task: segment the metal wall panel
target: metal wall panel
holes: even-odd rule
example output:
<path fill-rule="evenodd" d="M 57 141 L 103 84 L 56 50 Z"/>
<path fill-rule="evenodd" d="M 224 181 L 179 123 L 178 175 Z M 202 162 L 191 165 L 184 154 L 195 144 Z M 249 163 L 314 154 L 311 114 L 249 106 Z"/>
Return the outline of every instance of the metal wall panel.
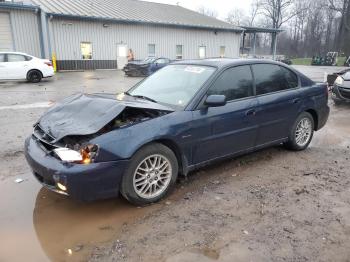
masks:
<path fill-rule="evenodd" d="M 14 49 L 13 43 L 11 26 L 9 13 L 6 13 L 0 12 L 0 51 L 13 51 Z"/>
<path fill-rule="evenodd" d="M 53 18 L 49 23 L 49 28 L 51 41 L 52 51 L 56 53 L 58 60 L 81 60 L 80 42 L 91 42 L 93 50 L 93 60 L 116 60 L 117 44 L 124 43 L 133 49 L 136 59 L 141 59 L 148 56 L 148 44 L 156 44 L 156 56 L 164 56 L 175 60 L 176 54 L 176 45 L 183 45 L 183 59 L 194 59 L 199 57 L 199 46 L 206 46 L 206 51 L 207 57 L 219 57 L 220 53 L 220 46 L 225 46 L 226 57 L 238 57 L 239 53 L 240 37 L 240 33 L 227 32 L 211 30 L 204 30 L 180 28 L 174 28 L 163 26 L 158 26 L 127 24 L 115 24 L 111 23 L 107 24 L 100 22 L 74 20 L 70 21 L 57 18 Z"/>
<path fill-rule="evenodd" d="M 24 52 L 37 57 L 41 57 L 41 52 L 39 32 L 38 16 L 35 12 L 31 11 L 21 10 L 11 10 L 10 13 L 11 22 L 13 30 L 13 36 L 15 51 Z"/>

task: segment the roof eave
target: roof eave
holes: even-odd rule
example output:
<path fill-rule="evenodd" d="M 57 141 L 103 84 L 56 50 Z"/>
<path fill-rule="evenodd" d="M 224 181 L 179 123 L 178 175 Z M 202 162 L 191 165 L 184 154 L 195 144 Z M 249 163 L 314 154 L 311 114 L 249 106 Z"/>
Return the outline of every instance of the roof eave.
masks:
<path fill-rule="evenodd" d="M 3 2 L 1 3 L 0 4 L 0 9 L 10 9 L 25 10 L 29 10 L 36 11 L 40 10 L 40 7 L 32 5 L 21 4 L 11 3 L 7 3 Z"/>
<path fill-rule="evenodd" d="M 52 13 L 47 13 L 48 16 L 70 19 L 79 20 L 97 21 L 114 23 L 133 24 L 145 25 L 163 26 L 180 28 L 197 29 L 201 29 L 217 31 L 223 31 L 230 32 L 241 33 L 245 30 L 238 28 L 232 28 L 216 27 L 197 25 L 180 24 L 166 23 L 158 22 L 142 21 L 136 20 L 118 19 L 101 17 L 89 16 L 83 16 L 66 14 Z"/>
<path fill-rule="evenodd" d="M 256 27 L 242 26 L 241 27 L 245 33 L 279 33 L 284 31 L 286 31 L 282 29 L 272 28 Z"/>

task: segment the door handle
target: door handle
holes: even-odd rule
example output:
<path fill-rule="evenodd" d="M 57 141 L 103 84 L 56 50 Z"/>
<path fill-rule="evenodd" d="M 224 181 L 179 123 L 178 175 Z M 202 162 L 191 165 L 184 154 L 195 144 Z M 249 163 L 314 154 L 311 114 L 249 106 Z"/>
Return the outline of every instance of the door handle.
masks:
<path fill-rule="evenodd" d="M 247 117 L 248 116 L 255 116 L 256 114 L 256 110 L 252 109 L 249 110 L 245 112 L 247 113 L 245 113 Z"/>
<path fill-rule="evenodd" d="M 302 100 L 299 98 L 295 98 L 294 100 L 293 98 L 293 103 L 296 104 L 300 102 Z"/>

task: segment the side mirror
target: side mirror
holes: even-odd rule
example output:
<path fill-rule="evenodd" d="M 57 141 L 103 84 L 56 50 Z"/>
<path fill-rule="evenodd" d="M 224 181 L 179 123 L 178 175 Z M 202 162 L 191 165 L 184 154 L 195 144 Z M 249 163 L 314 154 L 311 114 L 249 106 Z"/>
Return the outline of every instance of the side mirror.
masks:
<path fill-rule="evenodd" d="M 206 106 L 211 107 L 215 107 L 224 106 L 226 103 L 226 96 L 224 95 L 209 95 L 206 99 L 204 103 Z"/>

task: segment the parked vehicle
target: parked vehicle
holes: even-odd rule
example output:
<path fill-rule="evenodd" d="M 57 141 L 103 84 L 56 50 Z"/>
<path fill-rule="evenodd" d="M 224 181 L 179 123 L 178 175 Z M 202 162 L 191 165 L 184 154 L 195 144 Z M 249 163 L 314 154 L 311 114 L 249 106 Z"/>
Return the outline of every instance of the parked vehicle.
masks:
<path fill-rule="evenodd" d="M 179 62 L 169 65 L 137 84 L 128 91 L 117 95 L 97 94 L 76 94 L 61 101 L 42 116 L 34 126 L 33 134 L 25 140 L 25 156 L 36 178 L 46 187 L 52 190 L 79 200 L 92 200 L 117 196 L 119 192 L 132 203 L 139 205 L 151 203 L 162 199 L 173 187 L 179 174 L 186 175 L 190 171 L 219 159 L 236 156 L 270 146 L 281 144 L 292 150 L 303 150 L 309 145 L 314 133 L 325 125 L 329 114 L 327 85 L 323 84 L 316 84 L 308 78 L 294 69 L 281 63 L 265 60 L 228 59 L 210 59 Z"/>
<path fill-rule="evenodd" d="M 346 58 L 344 62 L 344 66 L 350 67 L 350 56 L 346 57 Z"/>
<path fill-rule="evenodd" d="M 276 61 L 284 63 L 288 65 L 291 65 L 292 64 L 292 60 L 289 58 L 283 55 L 280 55 L 279 57 L 278 55 Z"/>
<path fill-rule="evenodd" d="M 42 59 L 29 55 L 25 53 L 15 52 L 0 52 L 0 80 L 26 80 L 33 83 L 41 82 L 42 78 L 51 77 L 54 75 L 54 70 L 51 61 L 46 59 Z"/>
<path fill-rule="evenodd" d="M 339 75 L 336 79 L 332 88 L 332 94 L 331 96 L 336 105 L 344 102 L 350 102 L 350 71 L 348 71 L 343 74 Z"/>
<path fill-rule="evenodd" d="M 335 81 L 338 77 L 339 76 L 343 75 L 348 72 L 350 72 L 350 69 L 346 69 L 342 70 L 338 72 L 336 72 L 332 74 L 328 74 L 327 77 L 327 82 L 329 87 L 332 87 L 333 86 Z"/>
<path fill-rule="evenodd" d="M 337 64 L 338 58 L 338 52 L 328 52 L 324 57 L 317 55 L 312 57 L 311 65 L 317 65 L 332 66 L 336 66 Z"/>
<path fill-rule="evenodd" d="M 132 61 L 127 64 L 123 69 L 123 70 L 127 76 L 146 76 L 150 75 L 160 69 L 169 64 L 171 61 L 170 59 L 161 57 L 162 58 L 149 57 L 144 60 L 140 61 Z"/>

